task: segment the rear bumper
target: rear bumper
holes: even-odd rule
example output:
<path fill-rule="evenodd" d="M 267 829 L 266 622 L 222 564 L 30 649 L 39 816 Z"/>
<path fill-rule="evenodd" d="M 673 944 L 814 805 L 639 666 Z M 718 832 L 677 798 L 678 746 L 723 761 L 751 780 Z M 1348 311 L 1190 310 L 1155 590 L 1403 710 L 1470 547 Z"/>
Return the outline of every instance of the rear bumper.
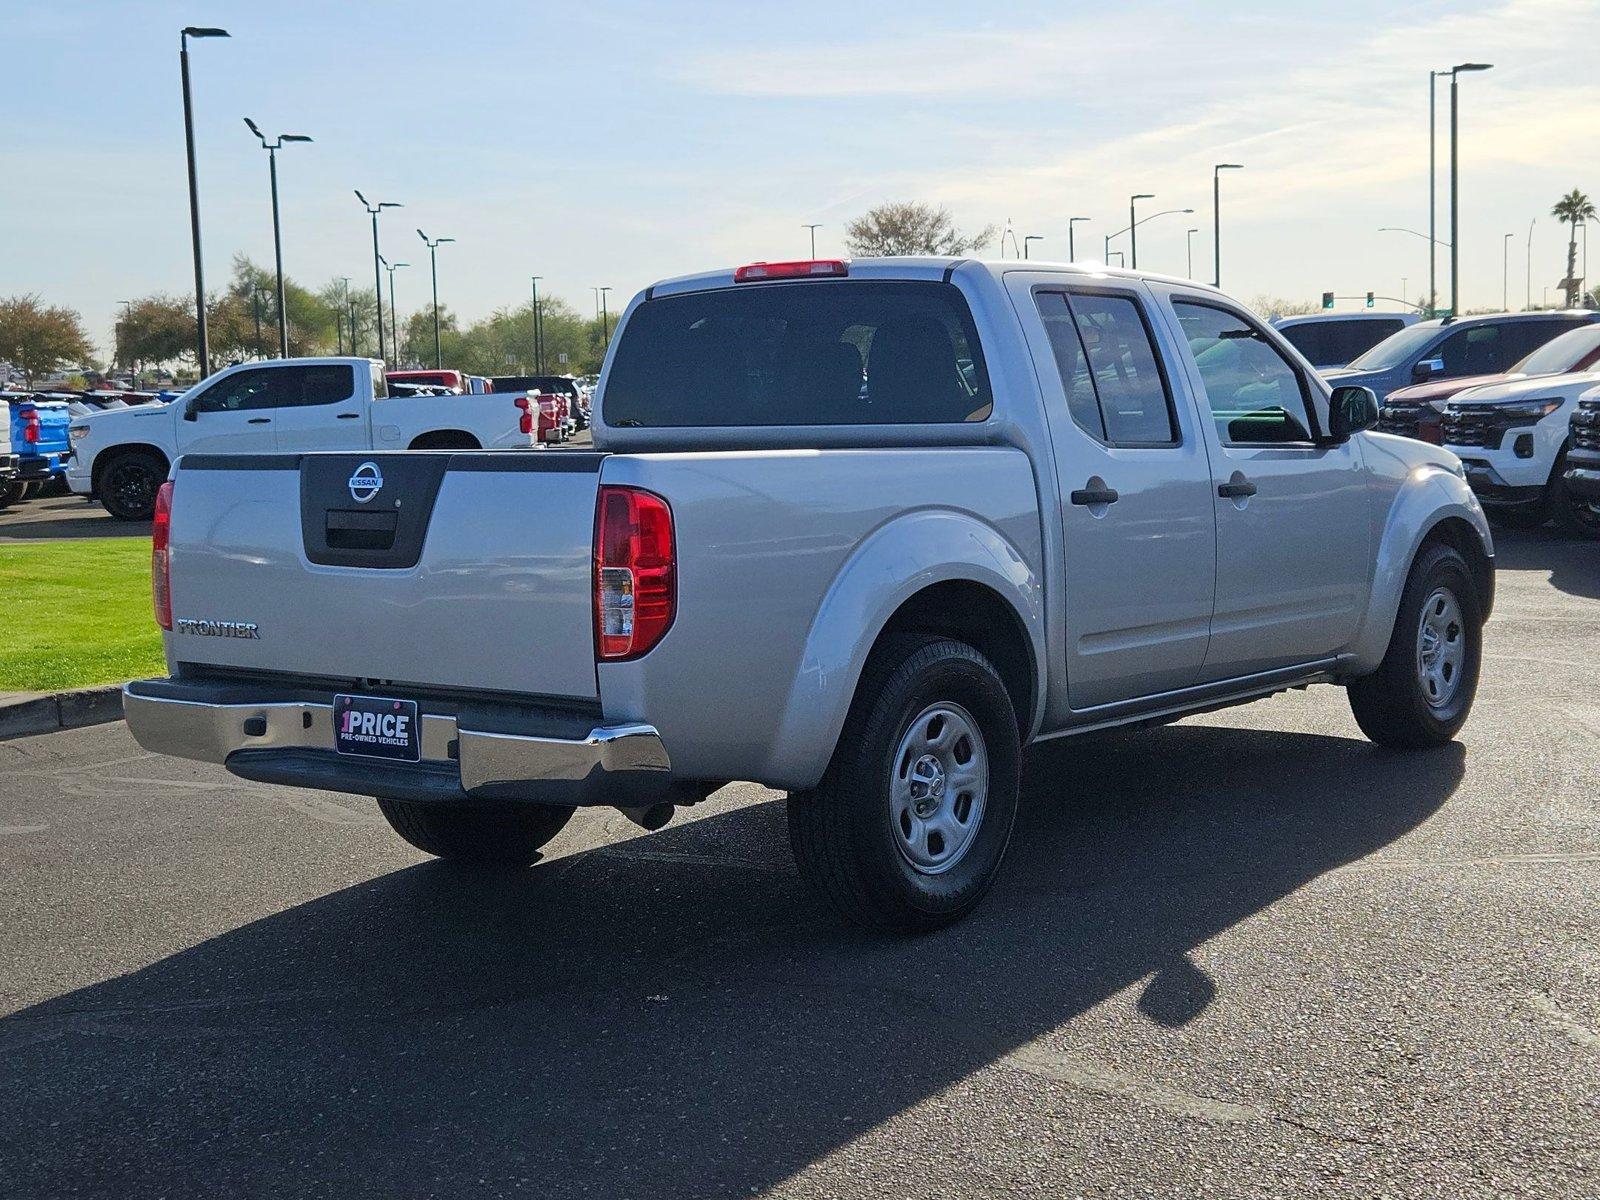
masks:
<path fill-rule="evenodd" d="M 241 698 L 239 685 L 159 679 L 129 682 L 123 693 L 124 717 L 138 744 L 153 752 L 223 764 L 233 774 L 253 781 L 419 801 L 638 806 L 662 801 L 673 787 L 670 760 L 657 730 L 644 724 L 591 725 L 583 734 L 568 720 L 550 723 L 564 728 L 526 727 L 513 732 L 474 728 L 467 713 L 421 712 L 421 762 L 407 763 L 342 754 L 334 750 L 332 696 L 284 698 L 263 687 L 260 702 Z"/>
<path fill-rule="evenodd" d="M 17 459 L 14 454 L 6 453 L 0 453 L 0 480 L 9 480 L 17 475 Z"/>
<path fill-rule="evenodd" d="M 28 480 L 45 479 L 63 473 L 65 455 L 54 453 L 44 455 L 26 455 L 17 457 L 17 473 L 19 477 Z"/>

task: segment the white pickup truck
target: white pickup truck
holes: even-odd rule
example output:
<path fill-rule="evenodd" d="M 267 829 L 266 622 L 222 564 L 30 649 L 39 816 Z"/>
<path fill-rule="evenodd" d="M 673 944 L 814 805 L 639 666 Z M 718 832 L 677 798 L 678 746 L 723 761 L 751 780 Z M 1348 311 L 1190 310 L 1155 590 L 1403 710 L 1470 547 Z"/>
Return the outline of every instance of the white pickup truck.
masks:
<path fill-rule="evenodd" d="M 472 863 L 531 864 L 579 805 L 613 805 L 650 829 L 730 780 L 753 780 L 787 792 L 790 839 L 801 872 L 846 918 L 897 931 L 935 928 L 971 912 L 995 877 L 1012 835 L 1024 745 L 1117 725 L 1157 723 L 1313 683 L 1345 685 L 1358 727 L 1383 745 L 1425 748 L 1453 738 L 1471 709 L 1495 583 L 1490 529 L 1454 454 L 1418 441 L 1372 432 L 1377 402 L 1364 386 L 1331 390 L 1280 336 L 1219 291 L 1189 281 L 1078 265 L 894 258 L 766 264 L 665 281 L 633 299 L 611 349 L 594 408 L 594 452 L 184 455 L 159 495 L 152 575 L 170 675 L 125 687 L 125 719 L 146 749 L 219 763 L 243 779 L 373 796 L 398 834 L 427 852 Z M 1095 786 L 1069 773 L 1058 784 L 1067 796 Z"/>
<path fill-rule="evenodd" d="M 254 454 L 302 451 L 522 448 L 538 445 L 526 398 L 512 395 L 469 395 L 445 397 L 389 396 L 382 363 L 362 358 L 298 358 L 239 364 L 211 376 L 169 403 L 101 412 L 74 419 L 69 427 L 72 449 L 66 476 L 73 492 L 98 499 L 115 518 L 146 521 L 152 515 L 157 487 L 167 476 L 171 462 L 183 454 Z"/>

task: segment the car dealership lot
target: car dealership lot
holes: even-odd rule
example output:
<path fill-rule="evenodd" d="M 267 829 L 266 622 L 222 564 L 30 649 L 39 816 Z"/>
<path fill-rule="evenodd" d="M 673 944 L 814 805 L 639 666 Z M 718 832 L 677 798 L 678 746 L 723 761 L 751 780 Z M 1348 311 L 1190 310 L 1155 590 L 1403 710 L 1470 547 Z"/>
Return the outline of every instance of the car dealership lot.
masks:
<path fill-rule="evenodd" d="M 216 768 L 143 754 L 118 724 L 0 744 L 0 972 L 0 1174 L 12 1195 L 274 1194 L 803 1195 L 1592 1195 L 1600 1185 L 1600 717 L 1592 676 L 1600 627 L 1600 546 L 1543 534 L 1500 533 L 1500 590 L 1476 712 L 1459 745 L 1417 756 L 1384 752 L 1360 738 L 1339 690 L 1320 688 L 1161 728 L 1034 751 L 1013 856 L 989 903 L 965 924 L 928 938 L 892 942 L 843 931 L 799 885 L 771 792 L 734 785 L 653 835 L 606 811 L 580 814 L 533 869 L 481 881 L 407 850 L 364 800 L 244 784 Z"/>

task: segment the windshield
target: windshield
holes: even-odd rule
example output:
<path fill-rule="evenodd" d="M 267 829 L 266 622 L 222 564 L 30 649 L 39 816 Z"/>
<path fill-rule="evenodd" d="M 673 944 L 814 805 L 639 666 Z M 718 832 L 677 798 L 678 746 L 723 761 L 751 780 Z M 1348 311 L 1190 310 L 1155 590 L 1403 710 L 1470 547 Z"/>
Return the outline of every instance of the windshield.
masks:
<path fill-rule="evenodd" d="M 1511 368 L 1512 372 L 1533 375 L 1566 373 L 1583 367 L 1586 360 L 1600 348 L 1600 325 L 1585 325 L 1562 334 L 1532 352 Z"/>
<path fill-rule="evenodd" d="M 848 281 L 751 285 L 657 298 L 638 306 L 622 332 L 604 391 L 604 417 L 609 424 L 660 427 L 904 424 L 982 421 L 992 409 L 987 377 L 972 318 L 957 287 L 936 281 Z"/>
<path fill-rule="evenodd" d="M 1385 339 L 1348 364 L 1351 370 L 1387 370 L 1404 364 L 1421 352 L 1439 333 L 1440 327 L 1430 322 L 1407 327 Z"/>

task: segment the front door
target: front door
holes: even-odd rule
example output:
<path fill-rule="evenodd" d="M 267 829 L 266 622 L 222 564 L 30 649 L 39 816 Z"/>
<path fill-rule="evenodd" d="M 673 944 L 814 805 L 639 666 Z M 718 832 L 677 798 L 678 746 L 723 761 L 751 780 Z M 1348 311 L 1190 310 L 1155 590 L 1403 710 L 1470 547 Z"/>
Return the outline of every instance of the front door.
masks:
<path fill-rule="evenodd" d="M 1364 611 L 1372 562 L 1369 492 L 1357 440 L 1336 444 L 1317 441 L 1326 421 L 1326 397 L 1255 318 L 1218 297 L 1164 289 L 1185 343 L 1184 361 L 1206 414 L 1218 556 L 1216 601 L 1202 681 L 1228 679 L 1331 657 L 1350 646 Z"/>
<path fill-rule="evenodd" d="M 1176 350 L 1150 316 L 1151 295 L 1139 285 L 1097 286 L 1048 275 L 1010 277 L 1013 300 L 1023 317 L 1045 401 L 1058 471 L 1065 551 L 1064 644 L 1069 705 L 1075 712 L 1182 688 L 1195 682 L 1205 656 L 1214 595 L 1215 527 L 1205 446 L 1182 380 L 1171 378 L 1161 363 Z"/>
<path fill-rule="evenodd" d="M 269 453 L 276 450 L 274 380 L 281 368 L 250 368 L 223 375 L 188 401 L 177 423 L 176 441 L 179 453 Z"/>

